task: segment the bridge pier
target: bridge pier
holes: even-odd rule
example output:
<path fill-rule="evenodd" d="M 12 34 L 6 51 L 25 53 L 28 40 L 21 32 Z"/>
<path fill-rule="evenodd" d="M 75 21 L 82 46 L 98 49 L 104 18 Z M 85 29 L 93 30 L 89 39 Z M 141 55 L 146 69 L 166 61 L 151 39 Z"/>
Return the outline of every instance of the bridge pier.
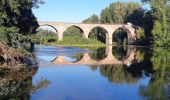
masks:
<path fill-rule="evenodd" d="M 106 34 L 106 45 L 112 45 L 112 32 L 110 32 Z"/>
<path fill-rule="evenodd" d="M 63 33 L 58 33 L 58 41 L 62 41 L 63 39 Z"/>
<path fill-rule="evenodd" d="M 106 45 L 105 55 L 108 55 L 106 56 L 111 55 L 112 55 L 112 49 L 113 47 L 109 45 L 107 47 Z"/>
<path fill-rule="evenodd" d="M 84 32 L 83 37 L 87 39 L 88 39 L 89 32 L 88 34 L 88 32 Z"/>
<path fill-rule="evenodd" d="M 107 38 L 106 36 L 106 45 L 112 45 L 112 37 L 110 38 L 111 37 Z"/>

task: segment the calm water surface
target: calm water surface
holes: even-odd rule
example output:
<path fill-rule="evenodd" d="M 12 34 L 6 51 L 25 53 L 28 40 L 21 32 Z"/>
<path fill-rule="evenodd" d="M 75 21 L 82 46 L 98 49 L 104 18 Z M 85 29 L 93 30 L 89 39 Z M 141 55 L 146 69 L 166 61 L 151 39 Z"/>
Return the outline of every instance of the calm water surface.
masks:
<path fill-rule="evenodd" d="M 169 100 L 170 98 L 170 49 L 152 48 L 121 47 L 115 47 L 95 48 L 89 47 L 85 48 L 71 47 L 50 47 L 36 46 L 34 54 L 39 66 L 38 68 L 34 68 L 29 70 L 28 72 L 33 72 L 30 76 L 20 83 L 17 84 L 17 89 L 12 89 L 9 93 L 5 94 L 5 90 L 1 91 L 2 98 L 15 92 L 15 96 L 8 96 L 8 98 L 12 98 L 30 100 L 149 100 Z M 16 86 L 16 84 L 5 86 L 10 90 L 13 85 Z"/>

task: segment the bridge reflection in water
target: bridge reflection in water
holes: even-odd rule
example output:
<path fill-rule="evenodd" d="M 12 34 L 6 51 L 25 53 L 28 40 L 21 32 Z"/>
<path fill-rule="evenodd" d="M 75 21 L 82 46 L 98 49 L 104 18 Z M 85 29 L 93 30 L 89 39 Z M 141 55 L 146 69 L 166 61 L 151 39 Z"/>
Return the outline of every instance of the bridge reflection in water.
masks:
<path fill-rule="evenodd" d="M 121 60 L 117 59 L 116 58 L 113 54 L 113 47 L 111 46 L 107 46 L 105 52 L 106 57 L 103 59 L 99 61 L 97 60 L 95 60 L 91 58 L 89 53 L 84 53 L 82 58 L 78 61 L 72 62 L 67 61 L 65 58 L 65 56 L 59 56 L 55 58 L 52 62 L 53 64 L 62 65 L 106 65 L 115 64 L 130 65 L 134 62 L 135 58 L 135 53 L 136 49 L 132 46 L 130 46 L 127 48 L 127 52 L 125 58 Z"/>

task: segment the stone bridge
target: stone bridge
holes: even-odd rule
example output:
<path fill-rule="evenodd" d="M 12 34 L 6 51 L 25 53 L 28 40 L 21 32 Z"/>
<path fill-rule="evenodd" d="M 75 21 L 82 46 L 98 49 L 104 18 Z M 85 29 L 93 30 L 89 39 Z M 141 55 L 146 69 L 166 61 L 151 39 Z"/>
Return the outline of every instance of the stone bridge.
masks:
<path fill-rule="evenodd" d="M 53 64 L 62 65 L 102 65 L 115 64 L 130 65 L 134 62 L 135 58 L 135 51 L 136 51 L 133 47 L 129 47 L 127 51 L 127 54 L 125 58 L 121 60 L 116 59 L 113 55 L 112 52 L 112 46 L 107 46 L 106 49 L 106 58 L 102 59 L 104 60 L 97 61 L 91 58 L 89 54 L 90 53 L 84 53 L 83 58 L 82 56 L 81 60 L 74 62 L 70 62 L 65 59 L 64 56 L 59 56 L 55 58 L 52 62 Z"/>
<path fill-rule="evenodd" d="M 94 28 L 98 28 L 97 27 L 102 29 L 106 31 L 105 36 L 106 34 L 106 44 L 112 45 L 112 38 L 113 34 L 116 30 L 117 29 L 121 28 L 125 30 L 127 34 L 128 38 L 128 42 L 130 43 L 135 41 L 136 39 L 136 28 L 134 27 L 137 27 L 131 24 L 132 23 L 124 24 L 91 24 L 75 23 L 67 23 L 51 22 L 39 22 L 39 26 L 49 26 L 53 27 L 56 31 L 58 36 L 58 40 L 61 41 L 62 41 L 63 37 L 63 34 L 68 28 L 74 26 L 72 27 L 76 27 L 80 29 L 81 31 L 82 29 L 83 35 L 84 38 L 88 38 L 89 36 L 89 34 Z"/>

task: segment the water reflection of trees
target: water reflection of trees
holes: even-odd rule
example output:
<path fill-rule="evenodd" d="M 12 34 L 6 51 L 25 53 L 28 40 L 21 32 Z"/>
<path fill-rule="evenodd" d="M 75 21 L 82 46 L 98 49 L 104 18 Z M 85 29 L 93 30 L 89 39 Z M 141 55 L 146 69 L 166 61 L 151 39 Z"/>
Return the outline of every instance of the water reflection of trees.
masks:
<path fill-rule="evenodd" d="M 99 69 L 99 70 L 103 76 L 107 78 L 110 82 L 117 83 L 123 83 L 132 84 L 137 82 L 142 78 L 146 78 L 146 76 L 149 80 L 149 84 L 143 86 L 141 85 L 139 89 L 139 94 L 145 98 L 147 99 L 156 100 L 163 100 L 170 99 L 170 49 L 152 48 L 154 49 L 144 48 L 137 48 L 136 50 L 135 59 L 134 63 L 130 66 L 122 65 L 109 65 L 93 66 L 89 67 L 93 70 Z M 97 52 L 95 54 L 91 55 L 94 59 L 99 58 L 101 59 L 105 53 L 104 50 L 100 49 L 102 50 L 98 52 L 98 49 Z M 120 49 L 116 49 L 118 50 L 112 51 L 119 54 L 117 55 L 121 55 L 120 58 L 121 58 L 126 55 L 124 54 L 128 51 L 121 51 L 123 52 L 122 54 Z"/>
<path fill-rule="evenodd" d="M 134 77 L 132 77 L 132 75 L 126 71 L 126 67 L 122 65 L 102 65 L 104 66 L 100 66 L 100 70 L 102 75 L 106 77 L 107 77 L 110 82 L 119 83 L 133 83 L 137 82 L 138 78 Z"/>
<path fill-rule="evenodd" d="M 33 75 L 37 72 L 38 68 L 37 67 L 33 67 L 29 68 L 22 68 L 18 69 L 4 70 L 1 69 L 0 72 L 0 99 L 6 99 L 6 100 L 10 99 L 25 100 L 29 100 L 30 98 L 30 93 L 37 91 L 37 90 L 48 86 L 51 83 L 47 80 L 42 78 L 39 82 L 38 81 L 36 85 L 33 85 L 32 83 L 32 79 Z"/>
<path fill-rule="evenodd" d="M 148 77 L 150 79 L 148 85 L 140 86 L 139 93 L 142 96 L 147 99 L 152 100 L 166 100 L 170 99 L 170 49 L 153 48 L 151 51 L 149 48 L 137 48 L 135 58 L 135 64 L 134 62 L 131 66 L 121 65 L 103 65 L 98 67 L 98 68 L 103 76 L 105 76 L 110 82 L 122 84 L 120 83 L 126 83 L 130 84 L 135 83 L 140 80 L 139 79 Z"/>
<path fill-rule="evenodd" d="M 98 66 L 98 67 L 100 71 L 103 76 L 107 77 L 110 82 L 121 83 L 135 83 L 142 77 L 150 77 L 150 73 L 152 73 L 152 63 L 150 61 L 151 54 L 145 51 L 149 51 L 150 50 L 145 48 L 143 49 L 138 49 L 140 48 L 136 49 L 135 61 L 131 66 L 121 65 L 104 65 Z M 120 55 L 124 55 L 125 56 L 127 51 L 122 51 L 125 52 L 121 54 L 121 51 L 123 50 L 118 50 L 118 49 L 113 52 L 116 52 L 114 53 L 119 52 Z M 97 66 L 91 66 L 91 69 L 95 70 Z"/>
<path fill-rule="evenodd" d="M 90 57 L 95 60 L 99 61 L 104 59 L 104 57 L 105 59 L 107 55 L 106 54 L 106 48 L 104 46 L 103 48 L 99 48 L 95 50 L 94 51 L 94 52 L 89 54 Z"/>
<path fill-rule="evenodd" d="M 93 48 L 90 47 L 88 48 L 94 52 L 89 53 L 90 58 L 97 61 L 100 61 L 104 59 L 109 55 L 105 54 L 108 53 L 106 51 L 106 47 L 98 48 L 95 47 Z M 128 48 L 123 46 L 113 46 L 112 49 L 112 53 L 115 58 L 119 60 L 121 60 L 125 59 L 130 55 L 126 54 L 128 53 Z M 74 62 L 80 61 L 83 57 L 83 53 L 79 53 L 71 56 L 71 57 L 76 60 Z"/>
<path fill-rule="evenodd" d="M 112 51 L 113 56 L 118 60 L 122 60 L 126 58 L 127 54 L 127 48 L 128 50 L 127 46 L 113 46 Z"/>
<path fill-rule="evenodd" d="M 148 99 L 155 100 L 166 100 L 170 99 L 170 49 L 164 49 L 158 48 L 154 48 L 153 51 L 153 55 L 151 59 L 153 70 L 152 76 L 150 82 L 148 86 L 142 86 L 140 90 L 140 94 Z"/>

